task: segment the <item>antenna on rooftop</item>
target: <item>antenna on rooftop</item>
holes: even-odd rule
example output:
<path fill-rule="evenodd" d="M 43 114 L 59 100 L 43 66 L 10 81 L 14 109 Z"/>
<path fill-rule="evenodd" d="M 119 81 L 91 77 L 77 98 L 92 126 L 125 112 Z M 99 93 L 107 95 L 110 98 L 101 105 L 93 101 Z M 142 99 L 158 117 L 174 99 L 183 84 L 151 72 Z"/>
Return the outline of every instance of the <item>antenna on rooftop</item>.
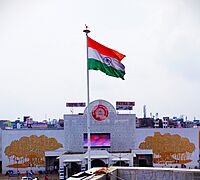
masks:
<path fill-rule="evenodd" d="M 74 112 L 73 108 L 70 109 L 71 114 L 75 113 Z"/>
<path fill-rule="evenodd" d="M 158 113 L 155 114 L 155 119 L 158 119 Z"/>
<path fill-rule="evenodd" d="M 143 108 L 143 113 L 145 119 L 146 117 L 146 105 L 144 105 Z"/>

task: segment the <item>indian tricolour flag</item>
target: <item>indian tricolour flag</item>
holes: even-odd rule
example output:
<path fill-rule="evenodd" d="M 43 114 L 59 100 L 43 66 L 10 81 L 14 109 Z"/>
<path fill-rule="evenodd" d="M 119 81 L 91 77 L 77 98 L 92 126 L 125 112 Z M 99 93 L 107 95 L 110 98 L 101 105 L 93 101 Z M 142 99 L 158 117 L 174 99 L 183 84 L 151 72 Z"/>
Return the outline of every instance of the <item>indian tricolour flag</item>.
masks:
<path fill-rule="evenodd" d="M 88 37 L 88 69 L 95 70 L 99 70 L 110 76 L 111 76 L 123 79 L 124 80 L 125 71 L 125 67 L 121 62 L 121 60 L 126 56 L 122 54 L 99 43 Z"/>

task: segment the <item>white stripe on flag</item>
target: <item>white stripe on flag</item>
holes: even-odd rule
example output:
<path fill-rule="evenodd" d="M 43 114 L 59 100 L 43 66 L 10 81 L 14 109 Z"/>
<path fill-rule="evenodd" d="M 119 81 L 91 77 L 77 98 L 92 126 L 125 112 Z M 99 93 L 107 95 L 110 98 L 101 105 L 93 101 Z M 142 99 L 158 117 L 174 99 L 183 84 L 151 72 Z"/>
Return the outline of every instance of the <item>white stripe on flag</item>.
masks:
<path fill-rule="evenodd" d="M 108 66 L 110 66 L 116 69 L 116 70 L 125 71 L 125 66 L 117 60 L 114 58 L 108 57 L 110 56 L 106 56 L 102 54 L 101 54 L 95 49 L 89 47 L 88 50 L 88 58 L 96 59 L 96 60 L 100 61 Z"/>

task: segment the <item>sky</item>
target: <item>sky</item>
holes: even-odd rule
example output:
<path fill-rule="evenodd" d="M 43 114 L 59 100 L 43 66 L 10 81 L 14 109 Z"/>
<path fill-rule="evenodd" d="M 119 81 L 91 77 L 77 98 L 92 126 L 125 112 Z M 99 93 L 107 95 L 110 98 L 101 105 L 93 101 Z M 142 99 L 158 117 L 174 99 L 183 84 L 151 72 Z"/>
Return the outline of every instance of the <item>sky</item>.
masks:
<path fill-rule="evenodd" d="M 91 31 L 89 36 L 99 42 L 126 55 L 122 62 L 126 68 L 125 80 L 107 76 L 99 71 L 90 71 L 90 100 L 103 99 L 115 105 L 116 101 L 136 101 L 133 110 L 137 117 L 143 117 L 143 106 L 146 105 L 147 115 L 158 113 L 159 117 L 167 116 L 171 117 L 183 115 L 189 119 L 200 119 L 200 70 L 200 0 L 194 0 L 122 0 L 104 0 L 98 1 L 88 0 L 0 0 L 0 105 L 0 119 L 8 119 L 13 120 L 27 115 L 32 116 L 34 120 L 55 119 L 63 118 L 64 114 L 71 113 L 69 108 L 65 107 L 66 102 L 87 102 L 86 76 L 87 72 L 86 63 L 86 37 L 83 32 L 86 23 Z M 74 109 L 75 113 L 84 109 Z"/>

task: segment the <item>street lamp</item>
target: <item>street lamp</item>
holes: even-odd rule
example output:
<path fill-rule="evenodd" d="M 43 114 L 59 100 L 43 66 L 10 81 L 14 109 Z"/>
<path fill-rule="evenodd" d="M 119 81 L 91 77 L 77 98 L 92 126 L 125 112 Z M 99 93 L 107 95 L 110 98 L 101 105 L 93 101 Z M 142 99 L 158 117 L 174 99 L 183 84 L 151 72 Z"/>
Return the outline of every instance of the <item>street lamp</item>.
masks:
<path fill-rule="evenodd" d="M 121 161 L 122 161 L 121 158 L 122 160 L 121 151 L 119 157 L 120 160 L 120 165 L 119 163 L 120 167 L 122 162 Z"/>
<path fill-rule="evenodd" d="M 18 163 L 19 159 L 18 158 L 16 159 L 17 165 L 17 180 L 18 180 L 18 174 L 19 176 L 18 171 Z"/>

